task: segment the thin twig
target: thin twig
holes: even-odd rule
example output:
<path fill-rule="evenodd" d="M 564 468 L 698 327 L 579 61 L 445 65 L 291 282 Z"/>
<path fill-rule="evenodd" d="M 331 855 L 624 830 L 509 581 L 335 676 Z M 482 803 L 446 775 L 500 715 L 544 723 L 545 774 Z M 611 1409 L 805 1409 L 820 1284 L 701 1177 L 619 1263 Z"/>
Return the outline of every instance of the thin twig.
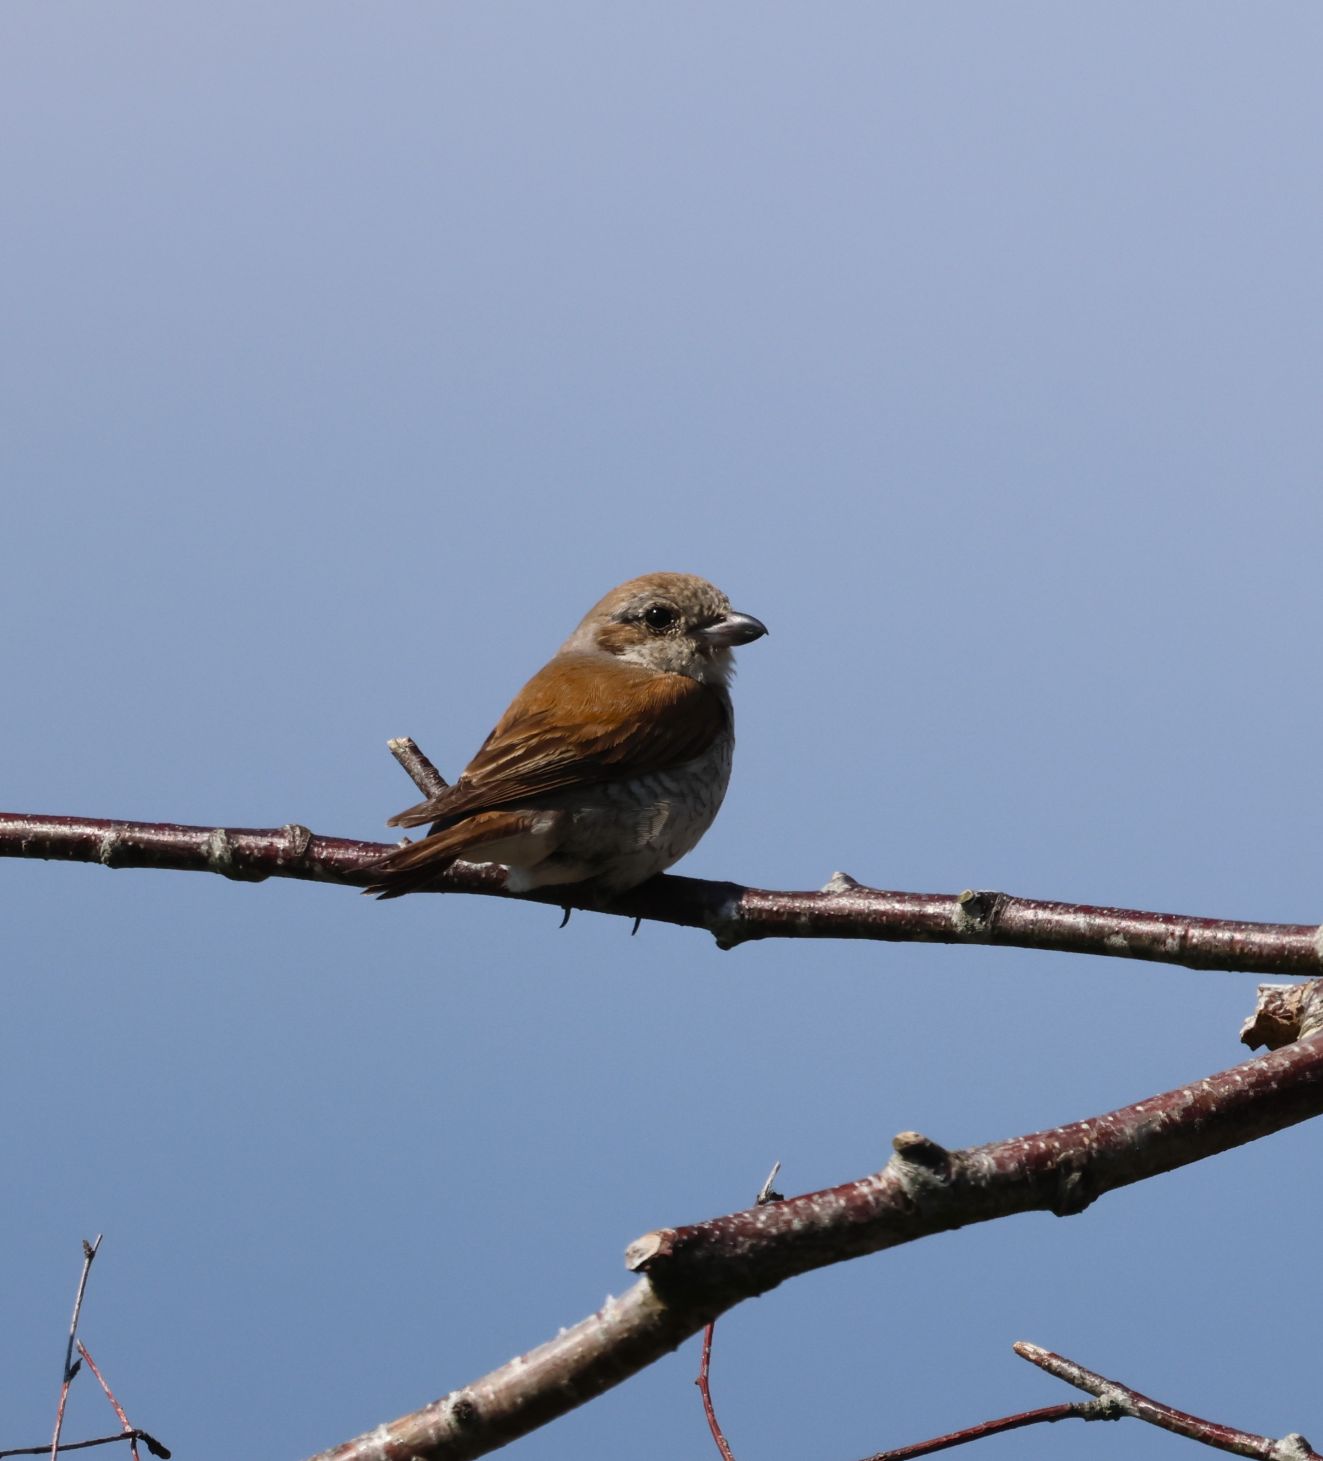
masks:
<path fill-rule="evenodd" d="M 1294 1432 L 1278 1440 L 1213 1422 L 1172 1408 L 1121 1383 L 1106 1378 L 1065 1357 L 1023 1340 L 1012 1345 L 1015 1352 L 1054 1376 L 1097 1397 L 1110 1413 L 1106 1418 L 1132 1417 L 1218 1449 L 1264 1461 L 1323 1461 L 1303 1435 Z"/>
<path fill-rule="evenodd" d="M 778 1158 L 774 1163 L 763 1185 L 759 1191 L 755 1200 L 755 1206 L 763 1206 L 770 1203 L 784 1200 L 783 1195 L 775 1190 L 773 1185 L 781 1169 L 781 1163 Z"/>
<path fill-rule="evenodd" d="M 126 1414 L 101 1373 L 83 1342 L 79 1340 L 77 1344 L 80 1354 L 99 1383 L 122 1425 L 125 1432 L 136 1430 L 129 1421 Z"/>
<path fill-rule="evenodd" d="M 868 1457 L 865 1461 L 907 1461 L 994 1435 L 1040 1423 L 1050 1423 L 1069 1418 L 1082 1418 L 1092 1402 L 1074 1402 L 1039 1408 L 980 1423 L 945 1435 L 911 1445 L 880 1452 Z"/>
<path fill-rule="evenodd" d="M 140 1440 L 146 1445 L 153 1455 L 164 1461 L 168 1461 L 172 1453 L 149 1433 L 138 1428 L 129 1433 L 119 1432 L 111 1435 L 73 1442 L 61 1442 L 60 1454 L 83 1449 L 122 1442 L 127 1439 Z M 0 1459 L 14 1456 L 49 1455 L 49 1448 L 44 1443 L 36 1446 L 0 1449 Z"/>
<path fill-rule="evenodd" d="M 664 874 L 625 895 L 609 900 L 567 885 L 517 895 L 506 892 L 500 867 L 458 862 L 438 879 L 435 891 L 506 897 L 708 930 L 723 949 L 762 938 L 829 938 L 995 945 L 1138 959 L 1195 968 L 1317 976 L 1323 967 L 1323 933 L 1318 925 L 1269 924 L 1024 899 L 1000 893 L 929 894 L 885 891 L 835 877 L 823 891 L 775 891 Z M 0 857 L 39 858 L 127 867 L 213 872 L 242 882 L 274 876 L 365 888 L 376 879 L 371 865 L 395 849 L 393 844 L 316 836 L 297 824 L 265 829 L 221 828 L 0 812 Z"/>
<path fill-rule="evenodd" d="M 84 1239 L 82 1244 L 84 1259 L 71 1318 L 64 1365 L 64 1373 L 66 1380 L 72 1378 L 72 1356 L 76 1338 L 76 1333 L 91 1266 L 99 1249 L 103 1237 L 99 1233 L 91 1243 Z"/>
<path fill-rule="evenodd" d="M 60 1447 L 60 1438 L 70 1385 L 77 1372 L 78 1367 L 73 1361 L 73 1351 L 80 1314 L 91 1266 L 102 1240 L 103 1235 L 99 1234 L 90 1244 L 85 1238 L 82 1243 L 84 1259 L 72 1313 L 64 1361 L 62 1382 L 52 1440 L 48 1451 L 53 1461 L 57 1457 Z"/>
<path fill-rule="evenodd" d="M 699 1374 L 695 1381 L 699 1389 L 705 1414 L 711 1435 L 724 1461 L 734 1461 L 734 1456 L 716 1416 L 711 1396 L 709 1378 L 712 1343 L 716 1320 L 712 1319 L 704 1330 Z"/>
<path fill-rule="evenodd" d="M 129 1422 L 127 1415 L 102 1374 L 81 1338 L 77 1343 L 80 1354 L 97 1380 L 120 1421 L 126 1436 L 130 1438 L 130 1452 L 136 1461 L 138 1456 L 137 1441 L 139 1435 L 147 1436 L 145 1432 L 141 1432 Z M 149 1439 L 149 1449 L 157 1456 L 170 1456 L 168 1450 L 161 1448 L 159 1443 Z"/>

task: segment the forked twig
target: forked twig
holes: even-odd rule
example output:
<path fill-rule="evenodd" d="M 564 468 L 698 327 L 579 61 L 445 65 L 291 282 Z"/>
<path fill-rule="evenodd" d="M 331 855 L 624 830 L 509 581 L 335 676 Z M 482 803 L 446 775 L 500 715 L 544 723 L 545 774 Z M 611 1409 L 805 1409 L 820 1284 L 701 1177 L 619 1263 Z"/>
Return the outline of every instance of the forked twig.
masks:
<path fill-rule="evenodd" d="M 1090 1401 L 1059 1404 L 984 1422 L 927 1441 L 874 1454 L 865 1461 L 908 1461 L 1017 1428 L 1073 1418 L 1089 1421 L 1116 1421 L 1130 1416 L 1214 1448 L 1263 1461 L 1323 1461 L 1302 1434 L 1292 1433 L 1278 1440 L 1239 1430 L 1183 1412 L 1150 1398 L 1124 1384 L 1106 1378 L 1061 1355 L 1024 1341 L 1013 1344 L 1014 1353 L 1095 1397 Z"/>
<path fill-rule="evenodd" d="M 1239 1455 L 1269 1461 L 1323 1461 L 1303 1435 L 1294 1432 L 1278 1440 L 1244 1431 L 1183 1412 L 1147 1396 L 1122 1383 L 1104 1377 L 1067 1358 L 1023 1340 L 1013 1345 L 1014 1352 L 1060 1379 L 1097 1397 L 1095 1403 L 1108 1414 L 1086 1414 L 1085 1419 L 1132 1417 L 1212 1447 Z"/>
<path fill-rule="evenodd" d="M 59 1454 L 129 1440 L 132 1457 L 137 1458 L 137 1444 L 141 1439 L 153 1456 L 168 1461 L 172 1452 L 150 1433 L 130 1424 L 125 1413 L 83 1342 L 77 1338 L 77 1330 L 91 1266 L 103 1239 L 99 1233 L 93 1242 L 83 1241 L 83 1265 L 73 1308 L 65 1356 L 63 1377 L 52 1441 L 47 1445 L 0 1448 L 0 1459 L 16 1456 L 46 1455 L 55 1461 Z M 69 1389 L 84 1362 L 95 1376 L 124 1428 L 117 1434 L 74 1442 L 62 1442 L 61 1435 Z M 75 1345 L 81 1357 L 76 1361 L 72 1358 Z"/>

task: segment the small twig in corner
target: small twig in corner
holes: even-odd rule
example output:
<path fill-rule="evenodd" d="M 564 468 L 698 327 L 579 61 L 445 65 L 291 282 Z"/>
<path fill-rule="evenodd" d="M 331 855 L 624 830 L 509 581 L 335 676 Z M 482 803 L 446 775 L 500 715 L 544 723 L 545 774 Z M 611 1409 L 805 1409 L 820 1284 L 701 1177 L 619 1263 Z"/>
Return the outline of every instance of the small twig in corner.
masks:
<path fill-rule="evenodd" d="M 83 1240 L 83 1265 L 73 1308 L 64 1364 L 64 1372 L 52 1442 L 48 1445 L 0 1449 L 0 1459 L 15 1456 L 46 1455 L 56 1461 L 59 1453 L 85 1449 L 128 1440 L 136 1461 L 138 1440 L 142 1441 L 154 1457 L 169 1461 L 171 1451 L 149 1433 L 130 1424 L 125 1413 L 83 1343 L 77 1337 L 77 1330 L 91 1266 L 103 1239 L 99 1233 L 94 1241 Z M 121 1423 L 123 1430 L 114 1435 L 75 1442 L 60 1442 L 70 1384 L 85 1363 L 97 1379 Z M 75 1345 L 81 1357 L 76 1361 L 72 1358 Z"/>

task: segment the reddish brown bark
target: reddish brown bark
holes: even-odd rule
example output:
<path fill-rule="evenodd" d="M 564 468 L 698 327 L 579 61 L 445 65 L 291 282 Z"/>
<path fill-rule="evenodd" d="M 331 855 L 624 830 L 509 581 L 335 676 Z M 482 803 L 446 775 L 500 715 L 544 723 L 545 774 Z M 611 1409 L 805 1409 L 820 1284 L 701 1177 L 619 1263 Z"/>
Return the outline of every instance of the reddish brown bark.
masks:
<path fill-rule="evenodd" d="M 572 888 L 523 895 L 532 901 L 704 929 L 724 948 L 763 938 L 837 938 L 1000 945 L 1140 959 L 1202 969 L 1314 975 L 1322 969 L 1320 926 L 1245 922 L 1033 900 L 992 892 L 929 894 L 886 891 L 862 886 L 838 873 L 823 891 L 775 891 L 667 875 L 609 903 Z M 217 828 L 0 812 L 0 856 L 98 863 L 115 868 L 150 868 L 214 872 L 243 882 L 284 877 L 362 887 L 373 881 L 369 864 L 391 849 L 386 843 L 317 836 L 300 826 L 260 829 Z M 499 868 L 459 863 L 441 878 L 437 891 L 506 897 Z"/>

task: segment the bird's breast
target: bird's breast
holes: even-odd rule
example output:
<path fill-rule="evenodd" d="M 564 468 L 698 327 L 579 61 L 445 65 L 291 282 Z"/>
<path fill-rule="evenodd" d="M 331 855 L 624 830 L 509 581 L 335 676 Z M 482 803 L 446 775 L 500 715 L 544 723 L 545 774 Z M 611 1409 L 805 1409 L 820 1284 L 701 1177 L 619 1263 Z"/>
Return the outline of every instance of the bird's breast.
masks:
<path fill-rule="evenodd" d="M 547 799 L 563 808 L 560 837 L 554 861 L 567 872 L 572 868 L 580 878 L 593 877 L 605 890 L 623 891 L 670 867 L 695 846 L 711 824 L 720 807 L 730 778 L 734 736 L 727 732 L 717 737 L 703 755 L 677 766 L 563 793 Z M 552 873 L 552 867 L 543 867 L 538 882 Z"/>

